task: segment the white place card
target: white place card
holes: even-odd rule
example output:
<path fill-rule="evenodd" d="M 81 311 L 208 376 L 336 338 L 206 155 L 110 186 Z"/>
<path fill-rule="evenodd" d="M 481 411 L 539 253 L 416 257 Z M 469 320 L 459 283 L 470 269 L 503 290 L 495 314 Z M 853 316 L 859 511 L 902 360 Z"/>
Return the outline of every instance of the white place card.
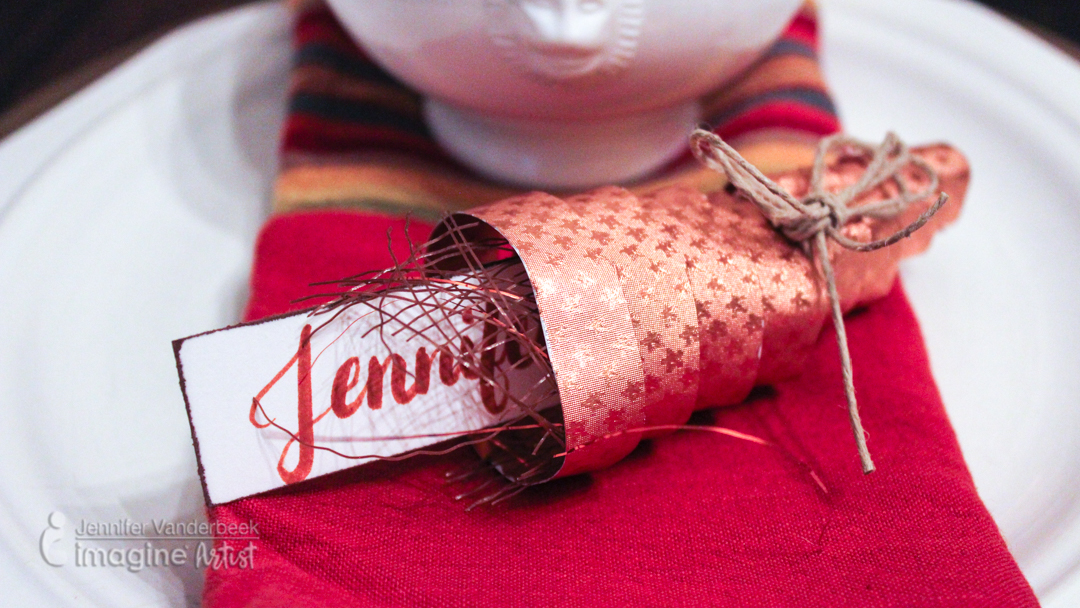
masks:
<path fill-rule="evenodd" d="M 398 455 L 446 440 L 451 434 L 477 431 L 522 417 L 524 411 L 514 402 L 553 391 L 543 367 L 523 360 L 517 349 L 478 314 L 429 315 L 446 293 L 430 287 L 414 289 L 409 297 L 385 297 L 344 309 L 314 315 L 310 311 L 217 330 L 174 341 L 174 350 L 208 503 L 219 504 L 365 463 L 374 458 Z M 405 327 L 427 327 L 419 335 Z M 464 352 L 478 356 L 454 357 Z"/>

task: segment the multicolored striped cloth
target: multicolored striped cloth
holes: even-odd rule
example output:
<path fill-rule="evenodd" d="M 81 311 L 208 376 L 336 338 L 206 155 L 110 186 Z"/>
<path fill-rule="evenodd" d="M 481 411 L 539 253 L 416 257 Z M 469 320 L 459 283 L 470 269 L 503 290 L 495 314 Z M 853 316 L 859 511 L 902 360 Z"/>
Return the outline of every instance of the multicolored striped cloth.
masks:
<path fill-rule="evenodd" d="M 420 96 L 380 68 L 355 44 L 321 0 L 301 0 L 295 5 L 294 58 L 288 116 L 283 135 L 281 169 L 274 196 L 275 213 L 318 207 L 344 207 L 390 215 L 410 213 L 422 219 L 435 219 L 444 211 L 459 210 L 512 195 L 516 191 L 476 175 L 441 151 L 422 119 Z M 835 108 L 825 86 L 817 58 L 817 19 L 814 5 L 806 4 L 769 50 L 734 83 L 707 94 L 702 101 L 706 122 L 767 173 L 809 163 L 818 137 L 840 130 Z M 630 189 L 640 193 L 676 182 L 695 185 L 706 191 L 723 186 L 722 177 L 695 164 L 688 154 Z"/>

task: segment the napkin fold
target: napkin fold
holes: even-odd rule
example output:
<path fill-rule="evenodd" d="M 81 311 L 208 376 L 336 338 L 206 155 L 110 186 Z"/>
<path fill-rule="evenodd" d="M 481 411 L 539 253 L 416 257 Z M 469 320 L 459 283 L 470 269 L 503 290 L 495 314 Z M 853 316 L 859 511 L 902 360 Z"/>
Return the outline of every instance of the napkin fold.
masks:
<path fill-rule="evenodd" d="M 207 569 L 204 604 L 214 608 L 249 606 L 603 606 L 734 605 L 765 606 L 1032 606 L 1038 603 L 977 494 L 933 381 L 916 320 L 898 282 L 886 298 L 850 316 L 847 326 L 863 417 L 879 471 L 864 477 L 854 459 L 833 330 L 822 333 L 803 376 L 753 394 L 739 406 L 698 413 L 692 423 L 719 425 L 761 437 L 781 447 L 777 450 L 718 436 L 685 432 L 645 441 L 629 458 L 608 470 L 537 485 L 508 502 L 467 512 L 453 496 L 472 487 L 471 482 L 446 483 L 445 472 L 474 466 L 478 456 L 466 449 L 447 456 L 374 463 L 209 509 L 212 522 L 259 524 L 251 567 Z M 259 237 L 246 317 L 250 320 L 310 305 L 295 299 L 316 293 L 310 284 L 388 266 L 407 253 L 405 213 L 413 214 L 408 237 L 423 242 L 437 214 L 499 199 L 514 192 L 475 176 L 439 151 L 419 116 L 419 98 L 366 59 L 320 2 L 302 2 L 296 7 L 295 68 L 274 211 Z M 706 98 L 710 124 L 753 162 L 772 172 L 808 163 L 817 137 L 840 128 L 817 66 L 816 12 L 808 4 L 769 52 L 736 83 Z M 684 158 L 631 188 L 640 192 L 677 182 L 708 190 L 723 184 Z"/>

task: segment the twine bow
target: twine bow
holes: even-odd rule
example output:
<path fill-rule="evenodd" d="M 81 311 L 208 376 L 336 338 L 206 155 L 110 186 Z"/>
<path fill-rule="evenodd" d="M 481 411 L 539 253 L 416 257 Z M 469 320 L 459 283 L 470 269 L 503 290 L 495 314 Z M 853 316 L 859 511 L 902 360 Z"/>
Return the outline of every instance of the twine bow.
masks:
<path fill-rule="evenodd" d="M 737 192 L 755 205 L 775 228 L 818 258 L 827 286 L 840 353 L 848 411 L 863 471 L 870 474 L 875 468 L 869 453 L 856 401 L 850 356 L 835 277 L 828 255 L 827 238 L 850 250 L 868 252 L 889 246 L 907 237 L 926 224 L 948 199 L 947 193 L 941 192 L 936 202 L 909 225 L 888 237 L 864 243 L 849 238 L 841 232 L 850 221 L 860 218 L 888 219 L 901 215 L 911 204 L 929 197 L 938 190 L 939 180 L 936 171 L 924 160 L 911 154 L 909 149 L 891 132 L 880 145 L 875 147 L 841 134 L 822 139 L 817 148 L 807 195 L 798 200 L 785 189 L 764 175 L 718 136 L 704 129 L 697 129 L 691 136 L 691 149 L 699 161 L 716 171 L 723 172 Z M 835 148 L 847 155 L 861 155 L 870 159 L 865 171 L 856 183 L 837 192 L 827 191 L 824 181 L 827 158 Z M 894 197 L 853 207 L 852 202 L 888 181 L 893 181 L 899 191 Z M 926 174 L 929 183 L 922 190 L 911 191 L 900 173 L 909 164 Z"/>

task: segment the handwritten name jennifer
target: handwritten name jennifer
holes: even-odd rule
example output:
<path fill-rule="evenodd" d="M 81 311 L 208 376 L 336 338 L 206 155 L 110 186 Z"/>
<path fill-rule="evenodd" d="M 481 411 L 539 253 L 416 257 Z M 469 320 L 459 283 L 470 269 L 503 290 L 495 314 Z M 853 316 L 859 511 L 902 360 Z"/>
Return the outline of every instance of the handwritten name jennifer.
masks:
<path fill-rule="evenodd" d="M 482 405 L 488 411 L 496 415 L 506 409 L 508 395 L 497 398 L 494 379 L 497 367 L 504 363 L 517 368 L 528 367 L 533 362 L 522 354 L 520 344 L 515 338 L 505 340 L 500 353 L 496 354 L 499 327 L 485 320 L 477 362 L 475 343 L 467 336 L 461 336 L 459 354 L 455 355 L 445 346 L 430 354 L 424 346 L 415 351 L 411 386 L 407 360 L 398 353 L 391 353 L 383 359 L 373 356 L 367 361 L 365 381 L 360 383 L 362 366 L 358 356 L 349 357 L 337 367 L 330 394 L 330 404 L 319 415 L 314 414 L 312 379 L 311 324 L 305 325 L 301 332 L 297 351 L 292 358 L 253 399 L 249 413 L 250 424 L 261 429 L 270 426 L 270 422 L 260 422 L 256 417 L 262 398 L 295 367 L 298 391 L 297 408 L 298 430 L 286 443 L 277 462 L 277 472 L 284 483 L 290 484 L 307 479 L 314 462 L 314 426 L 331 412 L 338 418 L 345 419 L 355 415 L 365 401 L 369 410 L 379 410 L 384 406 L 386 374 L 390 375 L 390 395 L 397 404 L 406 404 L 429 392 L 433 367 L 437 360 L 439 382 L 446 386 L 453 386 L 462 378 L 478 381 Z M 284 462 L 294 443 L 298 443 L 299 455 L 296 465 L 290 470 Z M 359 386 L 360 390 L 350 399 L 348 394 Z"/>

